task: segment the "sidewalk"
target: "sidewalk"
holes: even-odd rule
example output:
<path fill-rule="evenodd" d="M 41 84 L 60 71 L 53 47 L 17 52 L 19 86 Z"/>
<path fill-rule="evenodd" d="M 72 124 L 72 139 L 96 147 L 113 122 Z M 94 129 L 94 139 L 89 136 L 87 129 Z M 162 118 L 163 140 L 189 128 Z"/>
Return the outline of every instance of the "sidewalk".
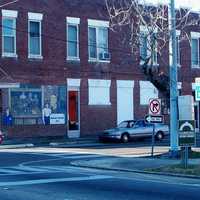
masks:
<path fill-rule="evenodd" d="M 190 178 L 196 178 L 200 179 L 200 176 L 177 174 L 165 172 L 153 172 L 150 170 L 155 169 L 162 167 L 165 167 L 173 165 L 176 165 L 181 163 L 180 159 L 159 158 L 143 157 L 112 157 L 114 156 L 106 158 L 101 158 L 90 160 L 83 160 L 75 161 L 71 162 L 71 165 L 81 167 L 92 168 L 104 170 L 111 170 L 125 172 L 143 173 L 152 174 L 163 175 L 174 176 Z M 200 165 L 200 159 L 190 159 L 188 164 L 196 165 Z"/>
<path fill-rule="evenodd" d="M 62 147 L 66 146 L 66 145 L 70 147 L 71 146 L 83 145 L 83 146 L 87 144 L 88 145 L 93 145 L 97 143 L 97 137 L 86 136 L 86 137 L 79 138 L 75 138 L 57 137 L 47 137 L 33 138 L 15 139 L 5 139 L 1 145 L 0 144 L 0 149 L 9 148 L 16 148 L 31 147 L 50 146 L 55 147 L 57 146 Z"/>

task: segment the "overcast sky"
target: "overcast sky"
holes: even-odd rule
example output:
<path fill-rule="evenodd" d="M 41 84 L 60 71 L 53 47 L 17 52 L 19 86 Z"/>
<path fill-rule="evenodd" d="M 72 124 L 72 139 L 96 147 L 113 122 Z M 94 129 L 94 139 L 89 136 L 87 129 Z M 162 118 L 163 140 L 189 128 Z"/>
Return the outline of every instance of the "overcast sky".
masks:
<path fill-rule="evenodd" d="M 200 0 L 174 0 L 176 5 L 176 7 L 188 7 L 194 9 L 192 10 L 200 11 Z M 168 3 L 171 1 L 169 0 L 144 0 L 146 1 L 150 1 L 152 3 L 157 3 L 155 2 L 159 3 L 158 2 L 164 3 Z"/>

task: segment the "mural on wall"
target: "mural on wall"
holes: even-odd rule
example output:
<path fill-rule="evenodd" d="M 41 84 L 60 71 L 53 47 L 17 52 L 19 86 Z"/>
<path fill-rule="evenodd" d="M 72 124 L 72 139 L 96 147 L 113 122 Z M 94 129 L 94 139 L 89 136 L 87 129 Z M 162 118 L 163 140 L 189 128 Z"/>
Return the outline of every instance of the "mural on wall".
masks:
<path fill-rule="evenodd" d="M 20 88 L 10 89 L 10 106 L 11 112 L 14 118 L 14 124 L 43 124 L 47 125 L 52 124 L 65 124 L 66 122 L 66 86 L 53 86 L 49 85 L 45 86 L 38 86 L 40 87 L 29 85 L 21 85 Z M 52 112 L 48 112 L 48 122 L 44 120 L 44 113 L 47 118 L 47 112 L 43 112 L 46 104 Z M 53 116 L 52 123 L 50 119 L 51 115 Z"/>

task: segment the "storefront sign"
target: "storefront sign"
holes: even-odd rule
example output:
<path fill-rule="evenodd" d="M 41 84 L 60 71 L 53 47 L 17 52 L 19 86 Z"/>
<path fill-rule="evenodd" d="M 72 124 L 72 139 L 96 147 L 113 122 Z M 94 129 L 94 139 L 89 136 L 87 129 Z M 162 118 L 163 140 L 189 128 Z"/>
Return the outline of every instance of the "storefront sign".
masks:
<path fill-rule="evenodd" d="M 65 124 L 65 115 L 63 114 L 51 114 L 50 117 L 50 124 Z"/>

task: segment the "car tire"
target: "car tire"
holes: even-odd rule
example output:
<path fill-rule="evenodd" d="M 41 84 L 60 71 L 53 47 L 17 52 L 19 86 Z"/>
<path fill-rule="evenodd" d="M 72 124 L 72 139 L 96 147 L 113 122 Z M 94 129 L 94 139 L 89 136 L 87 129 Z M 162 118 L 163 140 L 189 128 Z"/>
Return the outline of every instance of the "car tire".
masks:
<path fill-rule="evenodd" d="M 162 131 L 158 131 L 156 134 L 156 136 L 155 136 L 157 141 L 159 141 L 163 140 L 164 136 L 163 132 Z"/>
<path fill-rule="evenodd" d="M 122 142 L 124 143 L 128 143 L 129 141 L 129 135 L 127 133 L 123 133 L 125 134 L 122 134 L 121 139 Z"/>

